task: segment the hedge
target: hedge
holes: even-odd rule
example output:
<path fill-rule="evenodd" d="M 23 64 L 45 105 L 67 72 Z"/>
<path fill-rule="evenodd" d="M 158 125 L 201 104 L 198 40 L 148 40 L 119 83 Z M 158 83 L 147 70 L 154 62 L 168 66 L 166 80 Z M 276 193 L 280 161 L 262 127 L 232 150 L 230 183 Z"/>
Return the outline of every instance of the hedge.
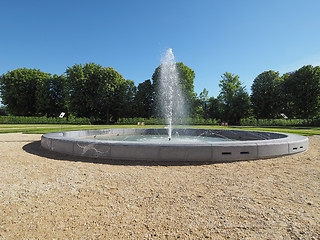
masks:
<path fill-rule="evenodd" d="M 54 118 L 48 117 L 50 118 L 44 117 L 35 117 L 15 116 L 0 116 L 0 124 L 81 124 L 86 125 L 91 124 L 90 119 L 86 118 L 78 118 L 71 116 L 70 115 L 67 121 L 67 118 Z"/>
<path fill-rule="evenodd" d="M 259 119 L 251 118 L 247 118 L 245 119 L 241 119 L 240 121 L 240 125 L 243 126 L 320 126 L 320 118 L 308 119 Z"/>
<path fill-rule="evenodd" d="M 149 118 L 151 119 L 145 118 L 119 118 L 116 122 L 115 124 L 122 125 L 135 125 L 139 123 L 143 123 L 146 125 L 165 125 L 167 124 L 165 119 L 159 118 Z M 216 119 L 212 119 L 194 118 L 190 118 L 186 119 L 175 119 L 172 124 L 179 125 L 184 125 L 188 124 L 195 125 L 218 125 L 218 123 Z"/>

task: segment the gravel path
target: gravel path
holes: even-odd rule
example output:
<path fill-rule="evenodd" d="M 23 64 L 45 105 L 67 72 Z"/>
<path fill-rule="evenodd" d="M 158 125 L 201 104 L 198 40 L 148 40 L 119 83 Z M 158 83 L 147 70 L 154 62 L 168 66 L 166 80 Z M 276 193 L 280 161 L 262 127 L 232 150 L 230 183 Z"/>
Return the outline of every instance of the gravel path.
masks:
<path fill-rule="evenodd" d="M 113 239 L 226 239 L 320 239 L 320 136 L 310 136 L 309 148 L 307 152 L 284 157 L 262 160 L 215 164 L 191 164 L 171 163 L 115 162 L 109 161 L 104 163 L 94 160 L 68 156 L 43 150 L 39 142 L 41 135 L 15 133 L 0 135 L 0 239 Z"/>

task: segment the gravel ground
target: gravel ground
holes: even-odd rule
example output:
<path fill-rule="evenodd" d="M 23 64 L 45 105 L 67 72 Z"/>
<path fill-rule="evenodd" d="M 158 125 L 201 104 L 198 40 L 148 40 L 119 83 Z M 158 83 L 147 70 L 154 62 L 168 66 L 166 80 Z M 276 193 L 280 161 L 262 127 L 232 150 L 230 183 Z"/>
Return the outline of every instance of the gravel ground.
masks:
<path fill-rule="evenodd" d="M 309 137 L 309 150 L 303 153 L 272 159 L 213 164 L 149 163 L 124 161 L 120 162 L 107 161 L 105 162 L 49 152 L 40 147 L 40 134 L 0 134 L 0 239 L 159 239 L 227 239 L 320 239 L 320 136 Z"/>

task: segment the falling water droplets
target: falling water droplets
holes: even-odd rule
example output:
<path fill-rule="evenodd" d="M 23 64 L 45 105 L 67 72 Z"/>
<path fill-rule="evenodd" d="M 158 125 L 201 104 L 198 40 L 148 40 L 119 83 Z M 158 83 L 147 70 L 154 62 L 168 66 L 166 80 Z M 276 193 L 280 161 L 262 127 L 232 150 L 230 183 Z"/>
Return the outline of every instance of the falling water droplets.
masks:
<path fill-rule="evenodd" d="M 185 115 L 184 111 L 185 109 L 184 103 L 184 99 L 179 81 L 179 76 L 175 59 L 173 52 L 170 47 L 165 53 L 161 60 L 160 75 L 160 85 L 159 83 L 160 89 L 159 88 L 160 96 L 160 101 L 161 107 L 168 125 L 168 136 L 169 142 L 171 139 L 172 131 L 172 127 L 174 118 L 183 118 Z"/>

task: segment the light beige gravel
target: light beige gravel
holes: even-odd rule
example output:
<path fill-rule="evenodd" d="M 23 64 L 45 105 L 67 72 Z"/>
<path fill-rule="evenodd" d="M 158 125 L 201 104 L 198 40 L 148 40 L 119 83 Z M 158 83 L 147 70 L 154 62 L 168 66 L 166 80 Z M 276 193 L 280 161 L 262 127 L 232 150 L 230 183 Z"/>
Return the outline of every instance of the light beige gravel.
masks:
<path fill-rule="evenodd" d="M 308 152 L 272 159 L 214 164 L 149 163 L 137 162 L 116 162 L 108 161 L 104 163 L 89 159 L 64 155 L 43 150 L 40 145 L 40 135 L 12 134 L 0 134 L 0 239 L 149 239 L 226 239 L 320 239 L 320 136 L 311 136 Z"/>

